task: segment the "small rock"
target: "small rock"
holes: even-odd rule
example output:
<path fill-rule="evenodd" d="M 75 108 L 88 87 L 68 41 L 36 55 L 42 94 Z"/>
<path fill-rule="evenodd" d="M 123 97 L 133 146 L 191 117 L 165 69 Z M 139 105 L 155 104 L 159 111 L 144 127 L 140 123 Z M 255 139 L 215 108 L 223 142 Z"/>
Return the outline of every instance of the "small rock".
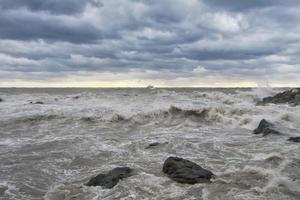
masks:
<path fill-rule="evenodd" d="M 45 103 L 40 101 L 34 102 L 32 102 L 31 100 L 30 104 L 43 104 Z"/>
<path fill-rule="evenodd" d="M 263 136 L 265 136 L 269 134 L 281 134 L 280 132 L 274 129 L 274 125 L 266 120 L 264 119 L 262 119 L 259 124 L 257 128 L 252 132 L 255 134 L 261 134 L 262 132 Z"/>
<path fill-rule="evenodd" d="M 205 182 L 209 182 L 212 177 L 214 176 L 213 173 L 208 170 L 204 169 L 200 166 L 188 160 L 182 158 L 174 157 L 169 157 L 164 163 L 163 168 L 163 172 L 168 175 L 168 177 L 177 182 L 182 183 L 193 184 Z"/>
<path fill-rule="evenodd" d="M 161 143 L 157 142 L 152 142 L 154 143 L 150 143 L 145 149 L 147 149 L 155 147 L 162 146 L 168 144 L 168 142 Z"/>
<path fill-rule="evenodd" d="M 84 185 L 89 186 L 101 186 L 104 188 L 109 189 L 114 187 L 121 179 L 129 177 L 133 175 L 133 172 L 134 170 L 128 167 L 118 167 L 110 171 L 106 174 L 100 174 L 93 178 L 87 183 Z"/>
<path fill-rule="evenodd" d="M 287 140 L 290 141 L 300 143 L 300 137 L 291 137 Z"/>
<path fill-rule="evenodd" d="M 0 102 L 4 101 L 2 100 L 4 99 L 0 98 Z"/>
<path fill-rule="evenodd" d="M 0 196 L 3 196 L 8 189 L 8 187 L 6 186 L 0 186 Z"/>

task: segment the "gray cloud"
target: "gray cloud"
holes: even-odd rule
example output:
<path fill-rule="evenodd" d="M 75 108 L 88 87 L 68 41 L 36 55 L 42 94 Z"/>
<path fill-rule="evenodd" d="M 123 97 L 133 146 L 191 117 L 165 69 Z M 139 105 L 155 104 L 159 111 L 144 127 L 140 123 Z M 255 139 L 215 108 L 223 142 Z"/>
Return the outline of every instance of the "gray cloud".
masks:
<path fill-rule="evenodd" d="M 242 11 L 254 9 L 262 9 L 267 7 L 278 6 L 286 6 L 291 5 L 293 6 L 298 5 L 299 7 L 299 1 L 297 0 L 245 0 L 247 1 L 241 0 L 225 0 L 227 1 L 221 0 L 204 0 L 205 3 L 210 6 L 214 8 L 218 8 L 227 9 L 231 11 Z"/>
<path fill-rule="evenodd" d="M 4 10 L 11 9 L 26 8 L 32 11 L 45 11 L 49 12 L 53 14 L 62 14 L 66 15 L 71 14 L 77 14 L 82 12 L 85 8 L 88 3 L 92 4 L 94 6 L 100 6 L 102 5 L 99 1 L 95 0 L 8 0 L 10 1 L 4 0 L 0 0 L 0 8 Z"/>
<path fill-rule="evenodd" d="M 296 80 L 294 75 L 300 72 L 299 60 L 300 44 L 300 8 L 299 1 L 293 0 L 261 0 L 245 1 L 231 0 L 227 1 L 215 0 L 170 0 L 162 1 L 130 0 L 124 1 L 68 0 L 64 1 L 52 0 L 22 0 L 8 1 L 0 0 L 0 74 L 10 74 L 4 77 L 22 79 L 22 73 L 25 80 L 30 79 L 30 74 L 39 74 L 38 78 L 47 80 L 50 72 L 52 77 L 78 73 L 85 71 L 92 73 L 130 73 L 137 70 L 151 71 L 146 77 L 155 79 L 159 74 L 151 72 L 165 72 L 159 77 L 168 80 L 180 77 L 187 78 L 221 76 L 225 79 L 231 75 L 247 80 L 254 79 L 272 79 L 272 75 L 279 81 L 285 82 Z"/>

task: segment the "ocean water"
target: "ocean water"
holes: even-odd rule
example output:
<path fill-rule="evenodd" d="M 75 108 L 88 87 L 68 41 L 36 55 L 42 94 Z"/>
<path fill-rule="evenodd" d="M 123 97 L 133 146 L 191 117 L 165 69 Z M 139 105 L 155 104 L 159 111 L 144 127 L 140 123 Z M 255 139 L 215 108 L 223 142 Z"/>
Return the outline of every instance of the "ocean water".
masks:
<path fill-rule="evenodd" d="M 164 89 L 145 89 L 0 89 L 0 96 L 3 100 L 0 104 L 0 200 L 31 200 L 35 199 L 58 200 L 99 200 L 126 199 L 215 200 L 300 200 L 300 144 L 287 141 L 290 136 L 300 136 L 300 106 L 276 105 L 258 106 L 254 105 L 260 98 L 274 94 L 283 90 L 270 88 L 256 89 L 178 89 L 174 88 Z M 192 161 L 213 172 L 217 177 L 210 183 L 203 183 L 192 185 L 175 183 L 162 173 L 162 164 L 170 156 L 178 156 Z M 119 166 L 127 166 L 135 169 L 135 175 L 120 181 L 113 189 L 103 189 L 99 187 L 88 187 L 84 185 L 89 179 L 99 173 L 107 171 Z M 283 134 L 263 137 L 252 133 L 262 118 L 274 122 Z M 152 148 L 146 148 L 152 142 L 168 143 Z M 34 104 L 41 101 L 45 104 Z"/>

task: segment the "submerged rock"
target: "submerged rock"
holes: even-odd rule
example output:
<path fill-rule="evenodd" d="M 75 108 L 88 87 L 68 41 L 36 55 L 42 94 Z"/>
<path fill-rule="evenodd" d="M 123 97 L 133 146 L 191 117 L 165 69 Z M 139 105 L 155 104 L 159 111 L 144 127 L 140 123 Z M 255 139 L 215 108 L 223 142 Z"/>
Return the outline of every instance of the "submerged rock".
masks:
<path fill-rule="evenodd" d="M 38 101 L 36 102 L 30 102 L 30 104 L 44 104 L 44 102 Z"/>
<path fill-rule="evenodd" d="M 168 177 L 177 182 L 181 183 L 194 184 L 204 182 L 209 182 L 212 177 L 214 176 L 212 172 L 203 168 L 195 163 L 185 159 L 176 157 L 169 157 L 164 163 L 163 168 L 163 172 L 168 175 Z"/>
<path fill-rule="evenodd" d="M 0 98 L 0 102 L 4 101 L 2 100 L 4 99 Z"/>
<path fill-rule="evenodd" d="M 133 172 L 134 170 L 128 167 L 118 167 L 110 171 L 106 174 L 99 174 L 95 177 L 89 180 L 89 182 L 84 185 L 88 186 L 101 186 L 108 189 L 113 188 L 121 179 L 129 177 L 133 175 Z"/>
<path fill-rule="evenodd" d="M 162 146 L 168 144 L 168 142 L 161 143 L 157 142 L 152 142 L 154 143 L 150 143 L 145 149 L 154 148 L 155 147 Z"/>
<path fill-rule="evenodd" d="M 3 196 L 8 189 L 8 187 L 6 186 L 0 186 L 0 196 Z"/>
<path fill-rule="evenodd" d="M 265 136 L 269 134 L 282 134 L 279 131 L 275 130 L 275 128 L 274 124 L 271 123 L 264 119 L 262 119 L 259 124 L 257 128 L 252 132 L 255 134 L 263 134 L 263 136 Z"/>
<path fill-rule="evenodd" d="M 257 105 L 264 105 L 268 103 L 279 104 L 289 104 L 297 106 L 295 105 L 300 105 L 300 88 L 295 88 L 297 89 L 293 89 L 282 92 L 277 94 L 273 96 L 263 98 L 262 101 L 258 102 Z"/>
<path fill-rule="evenodd" d="M 300 137 L 291 137 L 287 140 L 290 141 L 300 143 Z"/>

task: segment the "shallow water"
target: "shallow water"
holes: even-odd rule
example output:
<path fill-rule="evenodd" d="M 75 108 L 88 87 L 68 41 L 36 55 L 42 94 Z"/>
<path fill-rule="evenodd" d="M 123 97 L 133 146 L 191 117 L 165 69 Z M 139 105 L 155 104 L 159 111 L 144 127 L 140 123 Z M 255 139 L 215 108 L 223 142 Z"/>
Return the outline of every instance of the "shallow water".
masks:
<path fill-rule="evenodd" d="M 75 199 L 156 199 L 251 200 L 261 199 L 288 200 L 300 200 L 300 144 L 286 141 L 291 136 L 300 136 L 300 106 L 296 107 L 281 105 L 255 106 L 257 99 L 276 93 L 281 90 L 268 89 L 187 89 L 180 89 L 0 89 L 0 96 L 4 101 L 0 103 L 0 199 L 45 199 L 50 200 Z M 170 156 L 179 156 L 190 160 L 213 172 L 217 177 L 210 183 L 190 185 L 176 183 L 165 176 L 162 172 L 163 161 Z M 136 175 L 121 181 L 112 189 L 101 189 L 101 187 L 87 187 L 83 185 L 96 174 L 107 171 L 118 166 L 127 166 L 136 169 Z M 255 135 L 251 132 L 263 118 L 275 123 L 283 134 L 265 136 Z M 153 148 L 146 148 L 152 142 L 167 143 Z M 44 102 L 44 104 L 33 104 L 38 101 Z"/>

